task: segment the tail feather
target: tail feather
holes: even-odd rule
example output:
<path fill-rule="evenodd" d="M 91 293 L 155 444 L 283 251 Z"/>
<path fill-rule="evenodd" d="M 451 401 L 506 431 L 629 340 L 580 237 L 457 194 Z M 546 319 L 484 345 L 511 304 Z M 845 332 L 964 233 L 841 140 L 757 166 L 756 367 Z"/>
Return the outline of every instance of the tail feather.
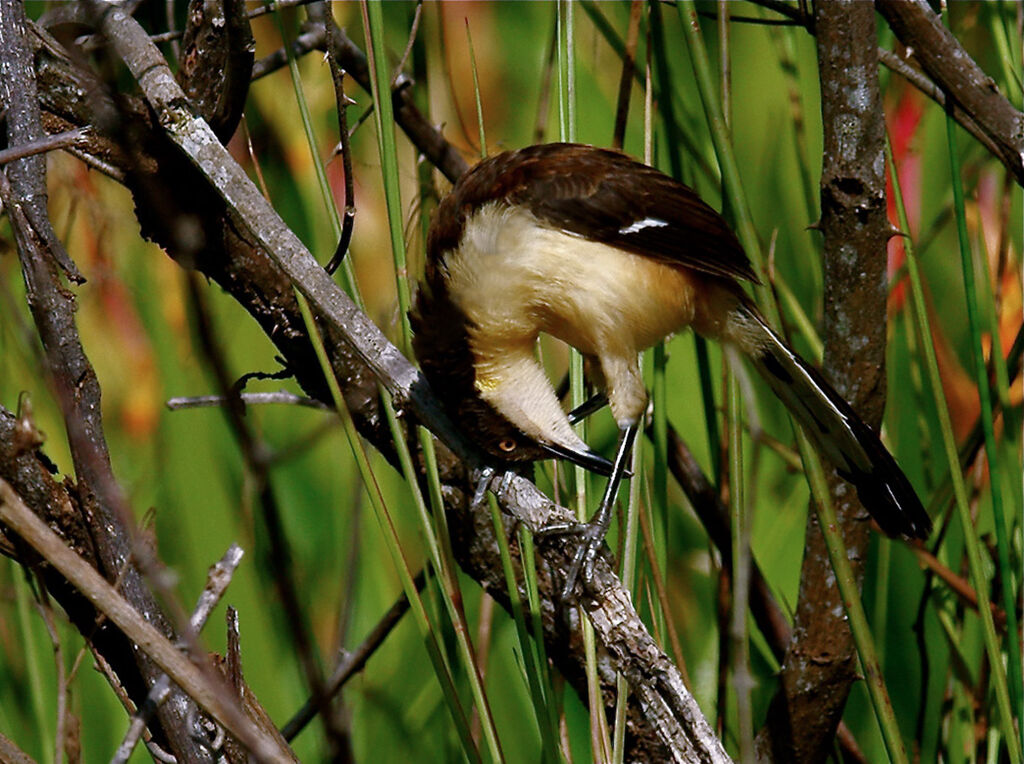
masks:
<path fill-rule="evenodd" d="M 818 448 L 833 464 L 840 475 L 854 486 L 862 503 L 887 535 L 927 539 L 932 529 L 932 523 L 911 484 L 877 435 L 819 373 L 788 347 L 752 306 L 742 306 L 747 330 L 756 333 L 756 340 L 748 344 L 755 366 Z"/>

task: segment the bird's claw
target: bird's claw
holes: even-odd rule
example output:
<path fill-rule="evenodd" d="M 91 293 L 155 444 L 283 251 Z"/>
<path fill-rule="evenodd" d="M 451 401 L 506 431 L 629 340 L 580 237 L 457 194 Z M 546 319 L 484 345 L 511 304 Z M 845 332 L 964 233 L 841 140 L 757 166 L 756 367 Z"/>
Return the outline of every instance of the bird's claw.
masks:
<path fill-rule="evenodd" d="M 474 511 L 483 505 L 486 495 L 487 490 L 496 472 L 495 468 L 491 466 L 485 466 L 480 470 L 479 477 L 472 501 L 471 508 Z"/>
<path fill-rule="evenodd" d="M 594 567 L 598 553 L 604 542 L 607 529 L 595 524 L 589 524 L 582 529 L 580 542 L 567 575 L 565 583 L 561 592 L 561 599 L 568 602 L 577 599 L 576 590 L 577 578 L 580 582 L 584 592 L 591 588 L 594 574 Z"/>
<path fill-rule="evenodd" d="M 542 539 L 554 536 L 579 536 L 579 541 L 561 591 L 561 599 L 569 603 L 578 599 L 576 592 L 577 580 L 581 583 L 584 591 L 589 589 L 593 580 L 594 568 L 598 554 L 607 532 L 607 528 L 595 523 L 566 522 L 551 524 L 540 530 L 536 535 Z"/>

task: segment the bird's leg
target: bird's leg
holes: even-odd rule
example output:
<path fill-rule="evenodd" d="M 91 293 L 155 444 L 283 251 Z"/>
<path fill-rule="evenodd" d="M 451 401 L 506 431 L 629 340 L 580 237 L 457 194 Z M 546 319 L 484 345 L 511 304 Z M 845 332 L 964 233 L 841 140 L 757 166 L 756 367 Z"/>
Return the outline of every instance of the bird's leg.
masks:
<path fill-rule="evenodd" d="M 571 425 L 575 425 L 593 413 L 599 410 L 609 403 L 607 397 L 604 393 L 597 393 L 589 399 L 576 408 L 569 412 L 567 416 Z"/>
<path fill-rule="evenodd" d="M 582 536 L 580 545 L 576 552 L 562 591 L 562 600 L 572 599 L 577 579 L 581 572 L 584 585 L 588 585 L 592 578 L 594 561 L 608 530 L 621 479 L 627 472 L 626 468 L 640 423 L 634 422 L 622 428 L 611 475 L 600 504 L 590 522 L 578 530 Z"/>

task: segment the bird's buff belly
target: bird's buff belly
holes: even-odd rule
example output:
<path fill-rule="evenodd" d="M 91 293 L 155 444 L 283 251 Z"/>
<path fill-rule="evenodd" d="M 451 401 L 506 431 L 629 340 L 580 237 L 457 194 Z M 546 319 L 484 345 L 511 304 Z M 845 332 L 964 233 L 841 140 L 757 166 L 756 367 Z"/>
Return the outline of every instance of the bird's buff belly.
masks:
<path fill-rule="evenodd" d="M 483 209 L 467 226 L 461 250 L 447 257 L 450 294 L 466 314 L 478 341 L 521 342 L 544 332 L 561 339 L 586 354 L 599 355 L 611 345 L 624 350 L 641 351 L 693 322 L 698 300 L 695 281 L 700 277 L 689 270 L 539 225 L 528 214 L 500 209 Z"/>

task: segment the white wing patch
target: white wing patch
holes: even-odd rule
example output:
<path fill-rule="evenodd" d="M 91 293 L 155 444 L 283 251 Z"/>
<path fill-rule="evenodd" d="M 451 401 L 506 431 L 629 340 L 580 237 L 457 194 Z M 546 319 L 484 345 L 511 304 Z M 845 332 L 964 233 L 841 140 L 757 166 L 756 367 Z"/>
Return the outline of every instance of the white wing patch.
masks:
<path fill-rule="evenodd" d="M 658 228 L 670 225 L 667 221 L 653 217 L 648 217 L 641 220 L 636 221 L 626 227 L 620 228 L 619 235 L 626 235 L 638 233 L 643 230 L 649 228 Z"/>

